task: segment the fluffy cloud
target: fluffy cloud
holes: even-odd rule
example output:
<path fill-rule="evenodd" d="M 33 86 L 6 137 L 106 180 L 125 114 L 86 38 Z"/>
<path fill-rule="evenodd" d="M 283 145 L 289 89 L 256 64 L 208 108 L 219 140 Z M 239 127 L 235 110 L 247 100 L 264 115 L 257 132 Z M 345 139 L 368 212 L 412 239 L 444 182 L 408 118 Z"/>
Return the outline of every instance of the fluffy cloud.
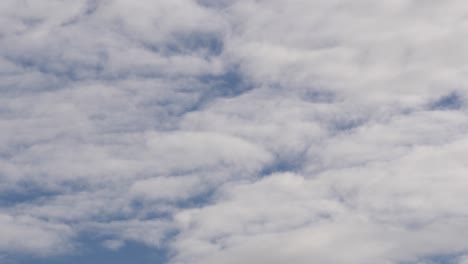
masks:
<path fill-rule="evenodd" d="M 16 252 L 20 254 L 23 252 L 29 252 L 40 255 L 45 255 L 55 253 L 63 253 L 64 251 L 71 250 L 72 246 L 69 241 L 73 234 L 72 229 L 64 224 L 49 222 L 26 216 L 14 216 L 3 213 L 0 214 L 0 222 L 2 230 L 2 235 L 0 239 L 1 252 Z"/>
<path fill-rule="evenodd" d="M 466 153 L 468 124 L 466 103 L 467 19 L 468 9 L 462 1 L 332 1 L 194 0 L 154 1 L 96 0 L 39 2 L 6 0 L 0 3 L 0 240 L 0 261 L 14 261 L 17 255 L 48 256 L 76 253 L 80 238 L 92 234 L 104 248 L 117 252 L 133 241 L 168 252 L 168 263 L 405 263 L 465 263 L 468 245 L 463 239 L 468 231 L 464 184 L 467 170 Z"/>

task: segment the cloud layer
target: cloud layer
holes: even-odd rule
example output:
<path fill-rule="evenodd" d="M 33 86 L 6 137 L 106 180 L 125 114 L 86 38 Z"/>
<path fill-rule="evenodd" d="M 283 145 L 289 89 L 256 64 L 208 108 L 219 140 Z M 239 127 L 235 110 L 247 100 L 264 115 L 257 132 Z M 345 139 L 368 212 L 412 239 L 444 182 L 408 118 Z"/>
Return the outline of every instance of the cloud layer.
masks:
<path fill-rule="evenodd" d="M 91 235 L 107 250 L 117 252 L 132 242 L 167 252 L 167 263 L 390 263 L 466 263 L 468 226 L 467 184 L 468 112 L 467 107 L 468 7 L 463 1 L 451 0 L 442 2 L 409 0 L 387 1 L 348 0 L 312 1 L 246 0 L 234 1 L 188 0 L 154 1 L 98 0 L 62 1 L 3 0 L 0 9 L 0 260 L 17 262 L 20 255 L 39 259 L 70 256 L 70 261 L 88 246 L 81 238 Z"/>

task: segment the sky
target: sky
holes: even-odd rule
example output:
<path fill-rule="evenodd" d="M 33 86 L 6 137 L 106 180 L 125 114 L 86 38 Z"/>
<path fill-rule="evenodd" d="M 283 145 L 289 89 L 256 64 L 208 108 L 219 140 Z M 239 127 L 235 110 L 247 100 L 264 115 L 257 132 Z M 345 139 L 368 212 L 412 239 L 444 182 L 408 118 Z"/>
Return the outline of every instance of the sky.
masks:
<path fill-rule="evenodd" d="M 411 0 L 86 0 L 1 0 L 0 5 L 0 263 L 103 264 L 237 264 L 241 263 L 354 264 L 468 264 L 468 88 L 468 5 L 462 0 L 431 1 Z"/>

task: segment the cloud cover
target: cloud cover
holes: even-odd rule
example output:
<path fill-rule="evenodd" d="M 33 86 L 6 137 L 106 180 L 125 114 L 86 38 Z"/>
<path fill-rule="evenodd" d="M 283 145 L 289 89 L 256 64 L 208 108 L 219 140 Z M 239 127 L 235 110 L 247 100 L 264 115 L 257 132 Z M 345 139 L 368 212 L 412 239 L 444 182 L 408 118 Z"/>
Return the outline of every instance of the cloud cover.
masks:
<path fill-rule="evenodd" d="M 70 256 L 89 246 L 79 238 L 91 234 L 108 250 L 119 251 L 130 241 L 168 252 L 167 263 L 466 263 L 467 257 L 468 208 L 466 202 L 468 128 L 466 79 L 468 8 L 464 1 L 452 0 L 442 2 L 409 0 L 388 1 L 346 0 L 319 1 L 205 0 L 138 1 L 114 0 L 65 1 L 53 0 L 45 2 L 4 0 L 0 7 L 0 260 L 18 262 L 17 255 L 50 260 L 59 255 Z"/>

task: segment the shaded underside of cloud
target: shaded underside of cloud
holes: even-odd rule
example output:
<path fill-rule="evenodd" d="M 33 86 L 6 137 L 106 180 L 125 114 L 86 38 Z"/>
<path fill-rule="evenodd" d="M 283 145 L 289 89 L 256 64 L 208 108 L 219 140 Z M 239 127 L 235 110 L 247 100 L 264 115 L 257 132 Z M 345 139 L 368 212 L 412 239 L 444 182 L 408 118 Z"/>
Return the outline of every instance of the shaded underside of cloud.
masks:
<path fill-rule="evenodd" d="M 441 2 L 409 0 L 388 1 L 348 0 L 317 1 L 244 0 L 236 1 L 186 0 L 130 1 L 126 0 L 32 1 L 3 0 L 0 4 L 0 262 L 13 263 L 62 260 L 71 264 L 88 254 L 96 258 L 107 254 L 127 257 L 155 251 L 146 261 L 180 264 L 185 263 L 360 263 L 468 263 L 468 210 L 466 186 L 468 169 L 468 111 L 466 105 L 468 77 L 468 7 L 463 1 L 451 0 Z"/>

